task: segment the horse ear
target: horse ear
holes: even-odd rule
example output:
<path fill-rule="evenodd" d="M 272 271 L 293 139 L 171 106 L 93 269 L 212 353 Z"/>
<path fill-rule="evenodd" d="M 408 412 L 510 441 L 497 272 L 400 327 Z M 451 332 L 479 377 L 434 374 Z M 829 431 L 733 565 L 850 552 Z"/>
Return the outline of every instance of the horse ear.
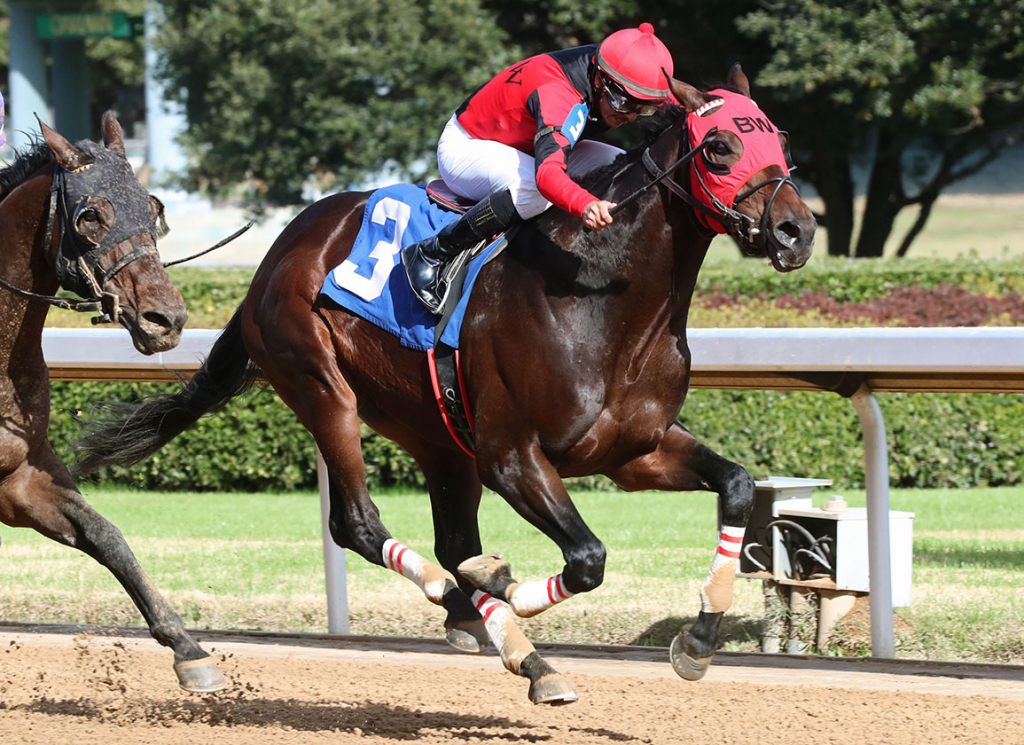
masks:
<path fill-rule="evenodd" d="M 123 130 L 114 113 L 109 110 L 103 114 L 102 123 L 102 132 L 105 146 L 123 157 L 127 157 L 123 137 Z"/>
<path fill-rule="evenodd" d="M 751 98 L 750 86 L 748 78 L 742 70 L 741 66 L 737 61 L 730 69 L 727 81 L 730 87 L 736 90 L 745 96 Z"/>
<path fill-rule="evenodd" d="M 684 82 L 675 79 L 671 76 L 663 69 L 666 78 L 671 92 L 675 99 L 689 112 L 693 112 L 706 102 L 704 94 L 696 88 Z"/>
<path fill-rule="evenodd" d="M 36 113 L 44 140 L 53 153 L 58 163 L 67 171 L 74 171 L 91 162 L 91 158 L 85 153 L 74 146 L 64 137 L 44 123 Z"/>

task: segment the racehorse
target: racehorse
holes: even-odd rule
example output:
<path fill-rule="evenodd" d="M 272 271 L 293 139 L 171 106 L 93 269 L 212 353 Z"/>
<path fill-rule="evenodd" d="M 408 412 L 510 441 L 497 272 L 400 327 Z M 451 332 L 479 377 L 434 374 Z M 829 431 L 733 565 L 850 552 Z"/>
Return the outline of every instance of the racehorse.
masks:
<path fill-rule="evenodd" d="M 753 501 L 754 482 L 742 467 L 711 451 L 676 421 L 688 387 L 690 356 L 686 340 L 687 314 L 699 269 L 718 225 L 781 272 L 802 267 L 811 255 L 816 222 L 789 177 L 781 136 L 766 118 L 752 122 L 747 78 L 737 66 L 729 73 L 728 92 L 705 92 L 669 78 L 678 106 L 669 106 L 648 138 L 651 144 L 586 177 L 588 190 L 622 206 L 613 225 L 601 232 L 587 233 L 577 218 L 554 209 L 525 224 L 505 252 L 480 270 L 461 331 L 461 360 L 467 406 L 473 418 L 475 458 L 456 447 L 436 409 L 426 356 L 319 293 L 327 274 L 348 257 L 370 194 L 343 192 L 308 207 L 280 235 L 256 272 L 248 293 L 195 377 L 180 392 L 114 409 L 79 443 L 81 471 L 140 460 L 242 391 L 261 373 L 315 438 L 328 468 L 330 487 L 329 528 L 337 544 L 415 581 L 431 601 L 446 608 L 447 641 L 459 650 L 478 651 L 493 640 L 507 669 L 530 680 L 529 698 L 535 703 L 561 704 L 577 700 L 573 687 L 544 661 L 515 625 L 512 615 L 529 616 L 602 583 L 606 552 L 573 505 L 562 478 L 601 473 L 626 490 L 708 490 L 717 492 L 722 532 L 697 621 L 674 639 L 670 657 L 679 675 L 693 680 L 703 676 L 715 649 L 722 614 L 731 605 L 735 560 Z M 368 493 L 359 437 L 360 419 L 410 452 L 426 476 L 433 513 L 437 565 L 392 539 Z M 560 546 L 565 562 L 562 572 L 544 581 L 517 582 L 499 555 L 483 555 L 476 519 L 484 484 Z M 772 158 L 745 174 L 744 148 L 755 150 L 746 134 L 751 126 L 775 138 Z M 735 180 L 736 199 L 720 200 L 708 173 Z M 699 117 L 722 114 L 698 143 L 691 140 Z M 706 174 L 697 180 L 694 162 L 700 158 Z M 683 186 L 673 178 L 693 175 Z M 694 196 L 706 186 L 706 201 Z"/>
<path fill-rule="evenodd" d="M 181 620 L 145 574 L 119 530 L 87 504 L 66 466 L 56 456 L 47 437 L 50 407 L 48 370 L 42 352 L 42 332 L 49 305 L 103 314 L 97 320 L 117 322 L 127 328 L 138 351 L 149 355 L 175 347 L 188 316 L 183 299 L 168 277 L 156 251 L 156 238 L 166 231 L 162 205 L 141 186 L 126 158 L 121 126 L 110 111 L 102 119 L 103 146 L 88 140 L 73 144 L 41 122 L 42 140 L 21 153 L 0 174 L 0 377 L 0 521 L 12 527 L 29 527 L 58 542 L 81 550 L 109 569 L 125 588 L 146 621 L 155 640 L 174 650 L 174 667 L 182 687 L 193 692 L 226 688 L 225 678 L 213 660 L 186 631 Z M 78 294 L 80 298 L 54 297 L 59 287 Z"/>

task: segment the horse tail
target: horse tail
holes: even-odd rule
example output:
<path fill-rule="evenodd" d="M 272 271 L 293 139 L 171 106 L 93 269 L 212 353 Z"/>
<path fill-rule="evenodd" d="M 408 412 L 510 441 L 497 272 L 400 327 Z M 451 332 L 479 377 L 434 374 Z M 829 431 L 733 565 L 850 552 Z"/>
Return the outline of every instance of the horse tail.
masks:
<path fill-rule="evenodd" d="M 107 402 L 96 407 L 89 421 L 83 424 L 81 434 L 68 445 L 74 457 L 72 471 L 79 476 L 88 474 L 102 467 L 114 465 L 128 466 L 147 458 L 205 415 L 216 411 L 250 388 L 260 374 L 245 348 L 241 331 L 241 314 L 243 306 L 239 307 L 225 327 L 198 371 L 177 393 L 148 396 L 135 402 Z"/>

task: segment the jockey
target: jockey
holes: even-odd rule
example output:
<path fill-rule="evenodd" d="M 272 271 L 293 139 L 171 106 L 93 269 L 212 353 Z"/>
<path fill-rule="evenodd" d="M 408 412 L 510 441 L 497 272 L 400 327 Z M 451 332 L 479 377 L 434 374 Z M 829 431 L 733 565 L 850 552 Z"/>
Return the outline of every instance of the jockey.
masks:
<path fill-rule="evenodd" d="M 532 218 L 552 205 L 581 218 L 587 227 L 599 231 L 612 223 L 612 203 L 592 195 L 571 178 L 611 162 L 622 150 L 597 141 L 580 141 L 585 126 L 596 121 L 598 130 L 618 127 L 641 116 L 650 116 L 670 95 L 665 76 L 673 73 L 672 56 L 647 22 L 637 28 L 621 30 L 608 36 L 603 42 L 534 56 L 507 68 L 471 95 L 447 123 L 437 145 L 438 167 L 443 180 L 454 193 L 479 202 L 432 238 L 407 246 L 401 254 L 413 290 L 430 310 L 437 313 L 448 291 L 441 277 L 444 268 L 458 253 L 472 248 L 510 227 L 516 220 Z"/>

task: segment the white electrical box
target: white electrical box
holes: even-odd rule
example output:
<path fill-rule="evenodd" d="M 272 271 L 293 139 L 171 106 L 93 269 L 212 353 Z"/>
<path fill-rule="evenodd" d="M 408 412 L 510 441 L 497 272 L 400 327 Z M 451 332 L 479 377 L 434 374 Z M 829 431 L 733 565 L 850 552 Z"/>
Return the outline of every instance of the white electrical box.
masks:
<path fill-rule="evenodd" d="M 784 505 L 778 509 L 778 516 L 798 523 L 815 536 L 827 536 L 832 542 L 833 577 L 837 589 L 864 592 L 870 590 L 867 508 L 850 508 L 835 512 L 817 508 Z M 911 603 L 913 526 L 914 512 L 889 511 L 889 519 L 892 595 L 893 607 L 906 607 Z M 786 552 L 777 550 L 776 556 Z"/>
<path fill-rule="evenodd" d="M 801 508 L 811 508 L 814 487 L 830 486 L 833 481 L 826 479 L 776 477 L 755 482 L 755 500 L 746 532 L 737 572 L 745 574 L 766 571 L 776 575 L 786 573 L 785 568 L 773 566 L 779 560 L 781 546 L 772 546 L 779 540 L 766 533 L 766 527 L 773 519 L 778 517 L 780 507 Z"/>
<path fill-rule="evenodd" d="M 832 480 L 777 477 L 755 483 L 755 502 L 746 533 L 737 572 L 748 577 L 770 579 L 787 584 L 803 584 L 802 580 L 796 577 L 780 529 L 767 527 L 776 519 L 791 520 L 815 538 L 827 544 L 834 589 L 855 592 L 870 592 L 867 512 L 866 508 L 849 508 L 834 510 L 815 508 L 812 503 L 813 489 L 832 485 Z M 893 605 L 902 608 L 910 604 L 914 513 L 890 511 L 890 545 Z"/>

